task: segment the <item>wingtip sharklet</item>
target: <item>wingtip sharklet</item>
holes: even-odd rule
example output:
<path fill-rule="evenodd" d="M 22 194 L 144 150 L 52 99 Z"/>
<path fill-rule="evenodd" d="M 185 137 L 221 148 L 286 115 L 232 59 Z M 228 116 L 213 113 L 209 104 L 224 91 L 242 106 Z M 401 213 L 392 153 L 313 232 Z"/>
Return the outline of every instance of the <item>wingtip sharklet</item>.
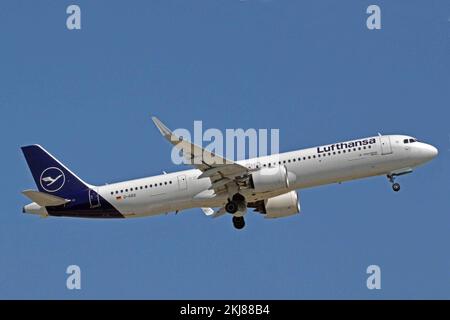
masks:
<path fill-rule="evenodd" d="M 163 136 L 171 135 L 172 134 L 171 130 L 164 125 L 157 117 L 153 116 L 152 117 L 152 121 L 153 121 L 155 125 Z"/>

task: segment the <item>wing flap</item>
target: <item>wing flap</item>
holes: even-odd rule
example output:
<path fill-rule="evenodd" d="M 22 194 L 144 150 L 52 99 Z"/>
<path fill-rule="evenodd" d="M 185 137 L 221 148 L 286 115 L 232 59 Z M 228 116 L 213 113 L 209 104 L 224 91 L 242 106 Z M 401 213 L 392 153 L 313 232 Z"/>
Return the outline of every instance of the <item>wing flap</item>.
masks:
<path fill-rule="evenodd" d="M 216 211 L 215 211 L 211 208 L 201 208 L 205 215 L 209 217 L 216 218 L 221 216 L 225 214 L 226 212 L 225 207 L 224 209 L 223 207 Z"/>

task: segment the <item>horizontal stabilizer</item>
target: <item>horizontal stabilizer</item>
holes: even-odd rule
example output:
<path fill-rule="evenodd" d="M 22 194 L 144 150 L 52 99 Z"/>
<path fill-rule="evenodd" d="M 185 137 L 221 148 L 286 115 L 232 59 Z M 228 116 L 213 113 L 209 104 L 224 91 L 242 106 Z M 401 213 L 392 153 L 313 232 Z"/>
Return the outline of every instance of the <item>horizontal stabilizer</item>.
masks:
<path fill-rule="evenodd" d="M 26 190 L 22 192 L 23 194 L 34 202 L 41 206 L 45 207 L 46 206 L 57 206 L 65 204 L 71 201 L 57 196 L 51 195 L 46 193 L 33 190 Z"/>

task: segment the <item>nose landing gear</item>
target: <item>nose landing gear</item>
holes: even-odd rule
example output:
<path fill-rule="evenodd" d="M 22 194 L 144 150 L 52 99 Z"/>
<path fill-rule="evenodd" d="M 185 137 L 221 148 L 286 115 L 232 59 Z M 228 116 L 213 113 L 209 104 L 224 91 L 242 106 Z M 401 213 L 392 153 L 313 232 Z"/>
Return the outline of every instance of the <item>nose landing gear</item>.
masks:
<path fill-rule="evenodd" d="M 387 175 L 388 180 L 392 183 L 392 187 L 393 191 L 397 192 L 400 191 L 400 184 L 394 182 L 395 177 L 398 176 L 408 174 L 413 172 L 414 171 L 410 168 L 404 168 L 390 173 L 388 174 Z"/>
<path fill-rule="evenodd" d="M 394 183 L 395 176 L 393 175 L 387 175 L 387 177 L 392 184 L 392 188 L 394 192 L 396 192 L 400 191 L 400 184 L 395 182 Z"/>

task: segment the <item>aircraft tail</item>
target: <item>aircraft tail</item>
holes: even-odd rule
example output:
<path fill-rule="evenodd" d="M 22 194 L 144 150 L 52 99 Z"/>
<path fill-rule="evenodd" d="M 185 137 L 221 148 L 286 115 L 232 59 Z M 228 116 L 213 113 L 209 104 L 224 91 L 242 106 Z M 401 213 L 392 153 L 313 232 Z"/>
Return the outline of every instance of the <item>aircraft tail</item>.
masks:
<path fill-rule="evenodd" d="M 77 194 L 89 188 L 90 186 L 82 180 L 43 148 L 39 145 L 29 145 L 21 148 L 29 167 L 38 189 L 41 192 L 66 199 L 70 199 L 75 194 Z"/>

